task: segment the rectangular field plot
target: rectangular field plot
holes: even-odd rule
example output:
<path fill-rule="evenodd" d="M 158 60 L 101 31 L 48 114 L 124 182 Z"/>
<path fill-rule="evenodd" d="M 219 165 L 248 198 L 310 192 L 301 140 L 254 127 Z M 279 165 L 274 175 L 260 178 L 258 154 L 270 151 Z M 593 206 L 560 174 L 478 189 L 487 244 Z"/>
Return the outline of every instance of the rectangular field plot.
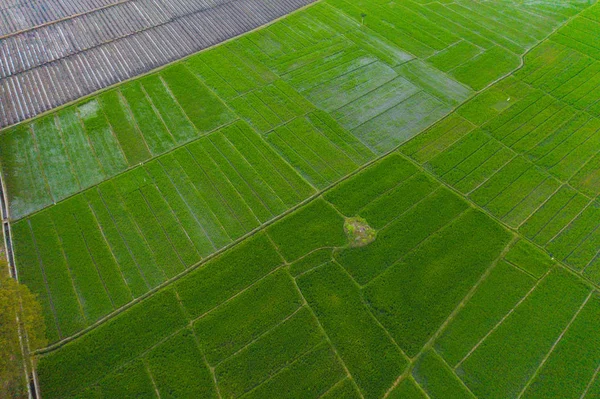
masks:
<path fill-rule="evenodd" d="M 520 58 L 516 55 L 502 47 L 495 46 L 468 60 L 449 72 L 450 75 L 475 90 L 480 90 L 496 80 L 508 74 L 520 65 Z"/>
<path fill-rule="evenodd" d="M 245 94 L 230 101 L 229 103 L 234 110 L 253 127 L 258 131 L 262 133 L 267 133 L 276 127 L 286 123 L 297 117 L 304 115 L 314 109 L 314 106 L 301 96 L 296 91 L 283 81 L 279 80 L 272 84 Z"/>
<path fill-rule="evenodd" d="M 355 170 L 374 156 L 372 152 L 353 136 L 336 123 L 330 116 L 323 112 L 314 112 L 305 117 L 295 119 L 289 123 L 276 129 L 267 135 L 267 140 L 282 156 L 290 164 L 304 177 L 316 187 L 324 188 Z"/>
<path fill-rule="evenodd" d="M 504 166 L 469 194 L 470 198 L 479 205 L 485 208 L 511 226 L 517 227 L 539 208 L 560 187 L 560 183 L 549 175 L 521 157 L 516 157 Z"/>
<path fill-rule="evenodd" d="M 419 61 L 404 62 L 392 70 L 380 53 L 372 52 L 372 48 L 357 40 L 356 34 L 346 34 L 353 42 L 338 40 L 332 41 L 328 47 L 319 46 L 318 51 L 324 58 L 318 58 L 313 55 L 302 56 L 296 60 L 281 64 L 277 67 L 285 80 L 318 107 L 327 111 L 343 125 L 368 146 L 379 153 L 387 151 L 414 135 L 449 111 L 452 106 L 470 96 L 470 90 L 449 78 L 441 72 Z"/>
<path fill-rule="evenodd" d="M 53 315 L 57 320 L 59 335 L 66 338 L 84 324 L 91 323 L 169 279 L 301 201 L 312 193 L 313 189 L 254 132 L 243 123 L 238 123 L 131 170 L 18 223 L 15 232 L 18 269 L 24 271 L 25 280 L 38 281 L 31 288 L 39 294 L 49 297 L 46 307 L 47 318 Z M 37 237 L 37 220 L 51 226 Z M 60 262 L 41 259 L 33 261 L 41 255 L 57 258 Z M 38 282 L 48 279 L 48 289 Z M 53 288 L 55 284 L 63 284 L 64 288 Z M 73 322 L 67 322 L 69 311 Z M 63 316 L 67 325 L 61 326 Z M 59 268 L 55 272 L 45 268 Z"/>
<path fill-rule="evenodd" d="M 414 379 L 431 398 L 444 398 L 471 399 L 474 397 L 458 377 L 454 374 L 452 370 L 433 350 L 429 350 L 422 355 L 416 363 L 412 373 Z"/>
<path fill-rule="evenodd" d="M 536 374 L 529 383 L 522 397 L 526 398 L 559 397 L 565 398 L 572 397 L 581 397 L 587 388 L 588 383 L 592 381 L 600 356 L 599 346 L 598 322 L 600 315 L 600 299 L 597 294 L 593 294 L 580 311 L 552 351 L 544 364 L 537 370 Z M 569 381 L 568 385 L 560 382 L 561 381 Z"/>
<path fill-rule="evenodd" d="M 521 300 L 534 285 L 535 279 L 506 262 L 500 261 L 491 271 L 479 285 L 473 295 L 447 326 L 442 334 L 435 342 L 435 349 L 452 368 L 465 357 L 473 347 Z"/>
<path fill-rule="evenodd" d="M 457 366 L 456 371 L 473 393 L 478 396 L 496 398 L 516 397 L 525 387 L 565 329 L 569 326 L 571 320 L 579 314 L 591 290 L 569 273 L 560 269 L 555 269 L 546 276 L 507 317 L 479 342 Z"/>
<path fill-rule="evenodd" d="M 585 272 L 594 281 L 598 281 L 598 244 L 600 238 L 598 228 L 598 215 L 600 211 L 600 205 L 595 200 L 584 208 L 582 207 L 579 213 L 575 215 L 572 220 L 563 222 L 563 229 L 547 244 L 546 249 L 550 254 L 558 259 L 563 261 L 576 270 Z"/>
<path fill-rule="evenodd" d="M 411 357 L 417 354 L 458 304 L 499 256 L 510 240 L 510 234 L 484 214 L 473 210 L 469 210 L 432 236 L 420 246 L 367 285 L 364 289 L 364 297 L 374 315 L 388 331 L 402 349 Z M 442 205 L 430 209 L 431 214 Z"/>
<path fill-rule="evenodd" d="M 298 280 L 298 285 L 320 322 L 335 348 L 337 349 L 359 389 L 365 398 L 377 398 L 381 397 L 407 363 L 407 359 L 382 328 L 374 320 L 361 300 L 360 292 L 340 266 L 332 262 L 302 276 Z M 338 298 L 335 302 L 330 299 L 333 297 Z"/>

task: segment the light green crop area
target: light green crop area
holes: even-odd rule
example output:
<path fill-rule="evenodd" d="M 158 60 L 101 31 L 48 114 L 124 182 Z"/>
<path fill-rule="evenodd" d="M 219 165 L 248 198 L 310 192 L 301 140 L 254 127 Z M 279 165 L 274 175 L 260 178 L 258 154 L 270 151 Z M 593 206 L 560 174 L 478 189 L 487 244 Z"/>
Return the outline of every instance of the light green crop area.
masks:
<path fill-rule="evenodd" d="M 35 292 L 43 307 L 51 346 L 39 354 L 38 380 L 43 398 L 455 398 L 592 398 L 600 394 L 600 199 L 600 7 L 592 1 L 462 0 L 323 0 L 258 30 L 34 120 L 0 132 L 0 162 L 7 195 L 19 279 Z M 355 235 L 369 235 L 357 245 Z"/>

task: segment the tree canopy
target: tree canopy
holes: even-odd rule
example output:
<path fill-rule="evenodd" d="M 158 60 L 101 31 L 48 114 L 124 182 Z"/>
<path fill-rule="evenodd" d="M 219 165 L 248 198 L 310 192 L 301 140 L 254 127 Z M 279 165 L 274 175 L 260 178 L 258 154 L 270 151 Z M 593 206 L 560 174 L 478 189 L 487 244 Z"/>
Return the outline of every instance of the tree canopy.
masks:
<path fill-rule="evenodd" d="M 2 258 L 0 262 L 0 397 L 13 398 L 26 397 L 25 367 L 29 370 L 36 365 L 34 360 L 25 362 L 21 345 L 20 334 L 26 334 L 29 352 L 33 351 L 46 345 L 45 330 L 41 306 L 36 298 L 25 285 L 19 283 L 8 275 L 7 262 Z M 26 352 L 25 356 L 30 357 Z M 4 255 L 0 251 L 0 256 Z"/>

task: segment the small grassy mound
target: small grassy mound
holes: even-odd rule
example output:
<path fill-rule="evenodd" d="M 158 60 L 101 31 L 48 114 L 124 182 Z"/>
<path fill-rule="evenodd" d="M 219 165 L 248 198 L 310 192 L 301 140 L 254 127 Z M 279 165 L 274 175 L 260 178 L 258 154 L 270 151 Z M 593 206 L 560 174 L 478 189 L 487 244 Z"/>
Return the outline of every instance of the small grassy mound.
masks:
<path fill-rule="evenodd" d="M 355 247 L 360 247 L 365 246 L 369 244 L 375 240 L 377 236 L 377 231 L 368 225 L 367 221 L 365 219 L 358 217 L 354 217 L 350 218 L 345 218 L 344 229 L 350 241 L 350 246 Z"/>

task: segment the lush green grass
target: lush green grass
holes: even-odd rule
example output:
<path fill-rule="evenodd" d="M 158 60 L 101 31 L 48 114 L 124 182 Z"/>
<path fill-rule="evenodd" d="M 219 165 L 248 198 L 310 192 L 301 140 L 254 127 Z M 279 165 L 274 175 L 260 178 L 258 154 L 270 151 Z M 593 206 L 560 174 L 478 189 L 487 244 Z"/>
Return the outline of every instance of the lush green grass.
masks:
<path fill-rule="evenodd" d="M 398 344 L 410 356 L 414 356 L 431 337 L 473 286 L 496 259 L 509 241 L 509 234 L 482 213 L 471 210 L 464 214 L 419 247 L 366 286 L 364 296 L 374 314 L 387 329 Z"/>
<path fill-rule="evenodd" d="M 598 296 L 594 295 L 586 304 L 554 349 L 545 363 L 537 372 L 530 385 L 522 397 L 526 398 L 561 397 L 578 397 L 582 394 L 593 377 L 599 354 L 598 337 L 597 333 L 600 308 L 600 302 Z"/>
<path fill-rule="evenodd" d="M 525 386 L 528 380 L 533 377 L 538 367 L 561 333 L 582 305 L 590 289 L 567 272 L 559 269 L 554 269 L 530 295 L 489 335 L 483 341 L 457 369 L 458 373 L 473 392 L 478 396 L 503 398 L 516 396 Z"/>
<path fill-rule="evenodd" d="M 414 379 L 420 385 L 430 398 L 473 398 L 474 396 L 453 372 L 451 368 L 433 351 L 429 350 L 422 355 L 416 363 L 412 373 Z"/>
<path fill-rule="evenodd" d="M 347 238 L 343 229 L 344 219 L 328 203 L 321 199 L 317 199 L 284 219 L 269 227 L 267 233 L 277 247 L 284 258 L 289 262 L 293 261 L 314 250 L 322 248 L 341 247 L 347 245 Z"/>
<path fill-rule="evenodd" d="M 361 302 L 359 290 L 340 266 L 334 263 L 329 263 L 322 267 L 306 274 L 299 278 L 298 283 L 303 294 L 314 311 L 353 377 L 360 390 L 365 398 L 372 398 L 381 397 L 393 382 L 397 374 L 407 363 L 406 358 L 369 313 L 365 305 Z"/>
<path fill-rule="evenodd" d="M 596 47 L 600 9 L 577 2 L 526 2 L 325 0 L 258 30 L 60 110 L 0 133 L 0 164 L 7 192 L 19 276 L 40 298 L 51 343 L 68 337 L 175 277 L 169 285 L 40 358 L 39 377 L 43 397 L 381 398 L 517 397 L 579 397 L 589 384 L 588 397 L 597 394 L 597 300 L 583 280 L 600 281 L 598 212 L 600 123 L 600 53 Z M 378 231 L 376 240 L 363 247 L 351 247 L 343 228 L 345 218 L 359 216 Z M 313 195 L 314 199 L 274 223 L 270 222 Z M 525 52 L 524 65 L 511 77 L 494 82 L 519 67 Z M 206 258 L 232 245 L 205 263 Z"/>
<path fill-rule="evenodd" d="M 534 286 L 535 280 L 504 261 L 500 261 L 478 287 L 473 295 L 446 328 L 435 344 L 436 351 L 453 367 L 495 326 L 526 294 Z"/>

